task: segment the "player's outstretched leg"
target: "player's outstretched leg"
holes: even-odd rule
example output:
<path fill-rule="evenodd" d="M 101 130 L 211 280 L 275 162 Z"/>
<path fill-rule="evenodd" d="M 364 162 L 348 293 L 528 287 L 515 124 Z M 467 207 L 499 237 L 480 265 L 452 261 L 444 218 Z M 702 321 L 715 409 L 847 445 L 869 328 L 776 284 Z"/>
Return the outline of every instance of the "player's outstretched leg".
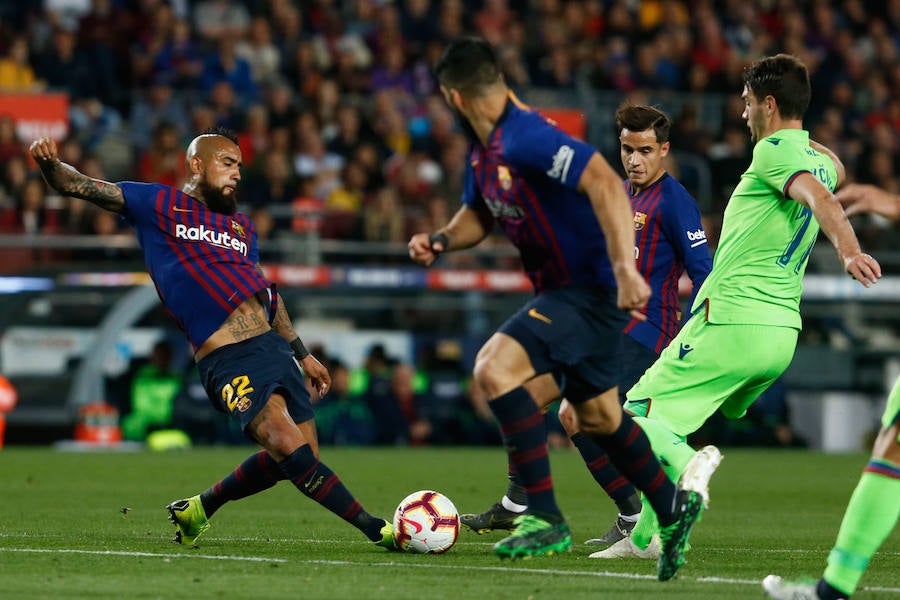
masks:
<path fill-rule="evenodd" d="M 770 598 L 777 600 L 821 600 L 816 591 L 816 582 L 812 581 L 800 582 L 789 582 L 776 575 L 768 575 L 762 582 L 763 588 Z"/>
<path fill-rule="evenodd" d="M 679 480 L 676 511 L 678 517 L 675 522 L 661 528 L 660 534 L 662 550 L 658 563 L 658 580 L 665 581 L 670 580 L 685 561 L 684 555 L 688 545 L 689 536 L 693 527 L 700 518 L 703 508 L 707 506 L 709 501 L 708 487 L 710 478 L 721 462 L 722 456 L 717 447 L 709 445 L 699 450 L 688 463 Z"/>
<path fill-rule="evenodd" d="M 519 515 L 515 520 L 515 530 L 511 535 L 498 542 L 494 546 L 495 553 L 501 558 L 515 558 L 557 554 L 571 549 L 572 542 L 569 527 L 562 518 L 549 515 L 539 516 L 532 514 Z"/>
<path fill-rule="evenodd" d="M 174 542 L 197 547 L 197 540 L 210 526 L 208 519 L 199 495 L 190 498 L 178 500 L 171 503 L 166 507 L 169 515 L 169 519 L 176 527 Z"/>

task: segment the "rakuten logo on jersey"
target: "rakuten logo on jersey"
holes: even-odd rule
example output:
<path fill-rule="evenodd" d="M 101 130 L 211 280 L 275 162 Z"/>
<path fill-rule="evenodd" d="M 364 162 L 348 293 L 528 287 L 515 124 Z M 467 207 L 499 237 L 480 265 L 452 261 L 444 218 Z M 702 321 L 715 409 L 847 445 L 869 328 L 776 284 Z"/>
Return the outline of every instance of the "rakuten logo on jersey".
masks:
<path fill-rule="evenodd" d="M 699 229 L 695 231 L 686 231 L 686 235 L 688 239 L 691 243 L 691 247 L 695 247 L 707 243 L 707 238 L 704 229 Z"/>
<path fill-rule="evenodd" d="M 572 160 L 574 156 L 574 151 L 569 145 L 562 145 L 557 151 L 552 160 L 552 165 L 550 170 L 545 173 L 552 179 L 558 179 L 565 184 L 568 171 Z"/>
<path fill-rule="evenodd" d="M 234 250 L 245 256 L 248 254 L 248 247 L 247 243 L 227 232 L 220 232 L 208 229 L 203 225 L 189 227 L 183 224 L 176 224 L 175 231 L 175 237 L 183 240 L 194 241 L 202 241 L 221 248 Z"/>

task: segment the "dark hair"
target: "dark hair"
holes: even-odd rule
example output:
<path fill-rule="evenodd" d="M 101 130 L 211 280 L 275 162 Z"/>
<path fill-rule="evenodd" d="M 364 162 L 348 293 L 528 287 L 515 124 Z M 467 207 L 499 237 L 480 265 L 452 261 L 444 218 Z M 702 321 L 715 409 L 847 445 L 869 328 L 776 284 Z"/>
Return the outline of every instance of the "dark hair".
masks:
<path fill-rule="evenodd" d="M 447 46 L 433 68 L 434 74 L 441 85 L 451 89 L 456 89 L 467 94 L 479 94 L 483 89 L 496 83 L 502 79 L 502 72 L 495 51 L 487 41 L 476 37 L 464 37 L 454 41 Z"/>
<path fill-rule="evenodd" d="M 656 135 L 656 141 L 661 144 L 669 141 L 669 134 L 672 123 L 668 115 L 657 108 L 647 105 L 636 105 L 625 102 L 618 107 L 615 116 L 615 124 L 619 135 L 624 128 L 637 132 L 653 129 Z"/>
<path fill-rule="evenodd" d="M 220 126 L 215 126 L 213 127 L 209 127 L 202 131 L 199 135 L 218 135 L 226 138 L 238 146 L 238 140 L 237 133 L 232 129 Z"/>
<path fill-rule="evenodd" d="M 744 69 L 743 82 L 759 102 L 769 95 L 775 99 L 782 118 L 791 119 L 802 119 L 809 105 L 811 93 L 808 69 L 797 57 L 785 53 L 760 59 Z"/>

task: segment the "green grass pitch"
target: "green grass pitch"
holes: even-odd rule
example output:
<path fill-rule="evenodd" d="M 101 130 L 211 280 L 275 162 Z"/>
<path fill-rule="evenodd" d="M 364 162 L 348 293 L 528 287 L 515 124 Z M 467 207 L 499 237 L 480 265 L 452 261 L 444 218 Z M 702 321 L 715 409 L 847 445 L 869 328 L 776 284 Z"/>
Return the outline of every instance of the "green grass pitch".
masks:
<path fill-rule="evenodd" d="M 818 575 L 836 534 L 843 511 L 867 457 L 863 454 L 832 456 L 800 451 L 724 450 L 725 458 L 711 485 L 711 505 L 692 535 L 693 550 L 675 580 L 665 583 L 655 581 L 655 561 L 588 559 L 591 550 L 580 542 L 605 531 L 615 516 L 614 506 L 590 478 L 575 450 L 551 453 L 558 500 L 571 525 L 576 546 L 566 555 L 511 562 L 494 557 L 491 546 L 502 534 L 477 535 L 463 530 L 456 546 L 443 556 L 391 554 L 367 542 L 361 534 L 283 482 L 263 494 L 222 507 L 198 550 L 174 545 L 163 507 L 171 500 L 198 493 L 220 478 L 253 451 L 252 447 L 207 448 L 175 453 L 63 453 L 48 449 L 7 447 L 0 456 L 0 597 L 20 599 L 281 598 L 321 599 L 475 599 L 480 600 L 612 598 L 642 600 L 653 598 L 704 599 L 763 598 L 759 582 L 768 573 Z M 369 511 L 390 518 L 398 501 L 416 489 L 435 489 L 448 495 L 462 512 L 482 511 L 505 490 L 505 456 L 500 448 L 438 448 L 422 449 L 322 448 L 322 460 L 334 469 Z M 855 599 L 900 597 L 900 535 L 893 533 L 873 560 Z"/>

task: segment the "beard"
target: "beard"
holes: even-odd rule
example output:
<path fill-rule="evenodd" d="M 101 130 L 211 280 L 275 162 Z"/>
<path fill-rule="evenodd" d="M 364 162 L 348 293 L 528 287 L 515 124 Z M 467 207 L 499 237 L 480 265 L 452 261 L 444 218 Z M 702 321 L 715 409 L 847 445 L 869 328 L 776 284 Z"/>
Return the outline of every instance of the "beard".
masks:
<path fill-rule="evenodd" d="M 224 192 L 224 188 L 215 188 L 205 182 L 199 186 L 203 199 L 209 209 L 215 212 L 228 215 L 234 214 L 237 209 L 237 195 L 236 190 L 227 195 Z"/>
<path fill-rule="evenodd" d="M 476 143 L 480 141 L 477 135 L 467 119 L 460 110 L 451 105 L 450 109 L 458 125 L 469 142 Z"/>

